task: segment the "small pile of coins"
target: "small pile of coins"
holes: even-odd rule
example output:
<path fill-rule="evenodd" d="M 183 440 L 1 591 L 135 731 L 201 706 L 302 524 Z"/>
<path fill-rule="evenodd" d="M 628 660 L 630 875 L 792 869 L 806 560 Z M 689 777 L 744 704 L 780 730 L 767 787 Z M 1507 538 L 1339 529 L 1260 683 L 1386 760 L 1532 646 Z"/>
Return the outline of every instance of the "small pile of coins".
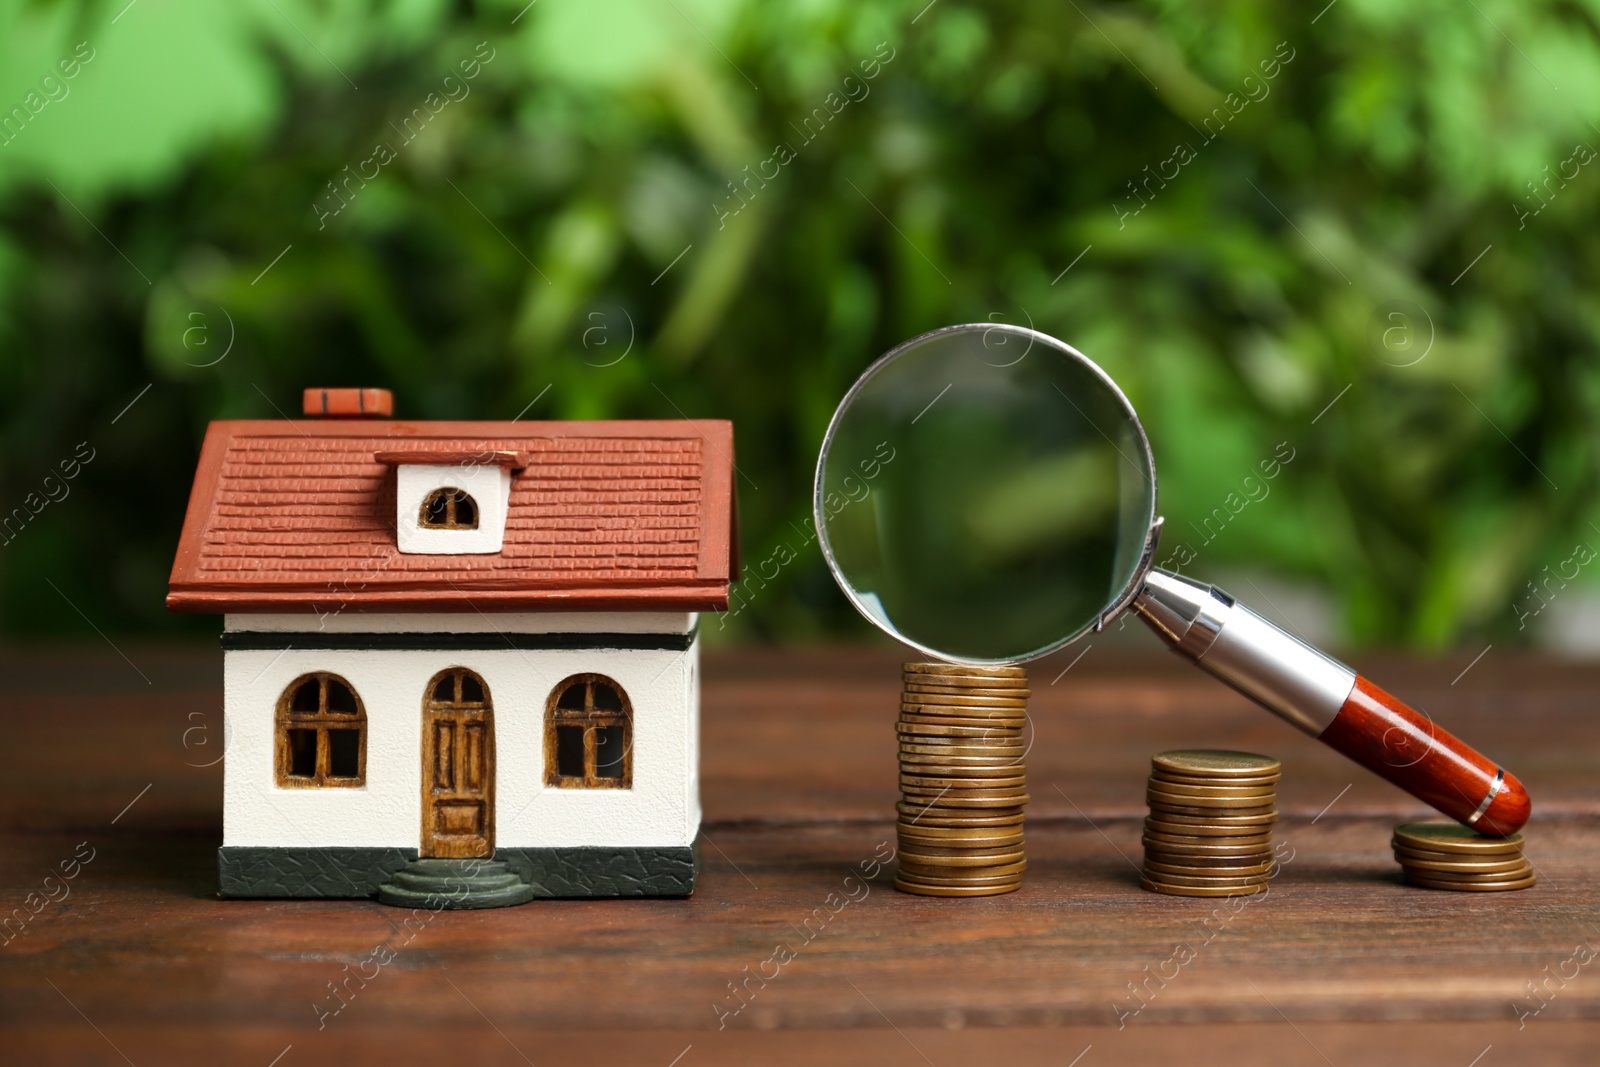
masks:
<path fill-rule="evenodd" d="M 1413 885 L 1442 890 L 1482 892 L 1526 889 L 1536 884 L 1536 872 L 1522 854 L 1523 837 L 1515 833 L 1503 838 L 1483 836 L 1460 823 L 1405 823 L 1395 828 L 1391 844 L 1396 860 L 1400 863 L 1405 881 Z"/>
<path fill-rule="evenodd" d="M 1282 772 L 1277 759 L 1240 752 L 1188 750 L 1160 753 L 1153 757 L 1147 792 L 1149 810 L 1143 834 L 1144 860 L 1141 885 L 1148 890 L 1174 896 L 1221 897 L 1254 894 L 1265 888 L 1272 873 L 1271 829 L 1277 817 L 1275 789 Z"/>
<path fill-rule="evenodd" d="M 902 705 L 898 725 L 901 802 L 897 805 L 899 852 L 895 887 L 911 894 L 946 897 L 993 896 L 1019 888 L 1026 865 L 1023 841 L 1023 807 L 1028 800 L 1024 771 L 1026 705 L 1029 692 L 1023 667 L 986 667 L 914 662 L 904 664 Z"/>

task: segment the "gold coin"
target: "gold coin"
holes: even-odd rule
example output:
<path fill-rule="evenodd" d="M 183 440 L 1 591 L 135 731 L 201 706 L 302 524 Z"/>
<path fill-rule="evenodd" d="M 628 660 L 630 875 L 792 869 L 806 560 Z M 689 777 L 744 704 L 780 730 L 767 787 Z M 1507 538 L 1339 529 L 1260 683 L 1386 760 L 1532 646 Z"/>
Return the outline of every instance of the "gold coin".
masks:
<path fill-rule="evenodd" d="M 1153 769 L 1179 774 L 1209 778 L 1257 777 L 1281 772 L 1281 763 L 1273 758 L 1249 753 L 1221 750 L 1175 750 L 1157 754 L 1152 760 Z"/>
<path fill-rule="evenodd" d="M 986 752 L 982 754 L 962 755 L 951 753 L 932 755 L 902 751 L 898 758 L 903 770 L 912 767 L 925 768 L 941 766 L 949 766 L 955 768 L 988 768 L 999 774 L 1020 774 L 1024 765 L 1024 759 L 1021 753 L 1009 755 Z M 924 769 L 914 773 L 927 773 Z"/>
<path fill-rule="evenodd" d="M 1529 888 L 1536 884 L 1538 878 L 1532 874 L 1522 878 L 1510 880 L 1453 881 L 1429 878 L 1407 871 L 1404 879 L 1411 884 L 1427 888 L 1457 891 L 1478 892 L 1507 891 Z"/>
<path fill-rule="evenodd" d="M 1528 865 L 1518 870 L 1495 875 L 1470 875 L 1430 871 L 1403 870 L 1404 877 L 1408 880 L 1420 879 L 1426 882 L 1474 884 L 1500 884 L 1534 877 L 1536 872 Z"/>
<path fill-rule="evenodd" d="M 942 775 L 920 774 L 909 774 L 902 770 L 899 777 L 902 786 L 923 790 L 931 789 L 936 790 L 946 789 L 992 791 L 1026 788 L 1026 774 L 1017 773 L 1016 768 L 952 768 Z"/>
<path fill-rule="evenodd" d="M 1146 864 L 1180 867 L 1204 868 L 1213 875 L 1220 876 L 1234 875 L 1247 869 L 1253 869 L 1272 862 L 1271 852 L 1262 852 L 1232 856 L 1198 856 L 1171 851 L 1163 851 L 1146 847 L 1143 858 Z"/>
<path fill-rule="evenodd" d="M 1260 875 L 1242 876 L 1195 876 L 1154 872 L 1147 869 L 1143 877 L 1167 885 L 1190 887 L 1236 888 L 1259 885 L 1266 881 L 1265 877 Z"/>
<path fill-rule="evenodd" d="M 997 825 L 997 827 L 965 827 L 965 825 L 926 825 L 910 821 L 912 816 L 903 815 L 894 823 L 901 833 L 912 833 L 915 837 L 938 838 L 948 838 L 955 841 L 970 837 L 1001 837 L 1006 834 L 1012 837 L 1022 837 L 1022 816 L 1016 816 L 1016 825 Z"/>
<path fill-rule="evenodd" d="M 1213 877 L 1222 876 L 1221 872 L 1226 872 L 1228 876 L 1266 876 L 1272 872 L 1273 866 L 1271 862 L 1244 865 L 1214 866 L 1206 866 L 1191 864 L 1177 864 L 1160 861 L 1154 861 L 1146 857 L 1143 869 L 1154 874 L 1173 874 L 1194 877 Z"/>
<path fill-rule="evenodd" d="M 1023 848 L 1026 843 L 1023 833 L 977 836 L 961 838 L 936 838 L 907 833 L 902 829 L 897 836 L 900 850 L 947 849 L 968 849 L 984 851 L 992 851 Z"/>
<path fill-rule="evenodd" d="M 1003 884 L 991 886 L 931 886 L 904 882 L 897 877 L 894 884 L 897 889 L 911 894 L 924 896 L 954 898 L 996 896 L 1012 892 L 1021 887 L 1021 879 Z"/>
<path fill-rule="evenodd" d="M 902 717 L 896 724 L 897 740 L 902 744 L 945 745 L 993 745 L 997 746 L 1016 745 L 1026 746 L 1029 742 L 1025 736 L 1023 727 L 969 720 L 936 721 L 919 717 L 913 718 Z M 975 731 L 970 734 L 942 734 L 908 733 L 908 728 L 923 727 L 946 728 Z"/>
<path fill-rule="evenodd" d="M 1253 834 L 1228 836 L 1207 836 L 1184 834 L 1166 834 L 1146 828 L 1142 836 L 1145 842 L 1171 847 L 1210 850 L 1251 847 L 1256 848 L 1269 846 L 1273 836 L 1270 831 Z"/>
<path fill-rule="evenodd" d="M 1192 785 L 1225 785 L 1238 787 L 1271 786 L 1277 784 L 1282 776 L 1278 775 L 1221 779 L 1187 775 L 1181 775 L 1157 770 L 1150 776 L 1156 780 L 1175 784 Z"/>
<path fill-rule="evenodd" d="M 1025 765 L 1020 761 L 1007 761 L 984 759 L 977 762 L 967 762 L 935 757 L 921 757 L 935 762 L 928 763 L 902 762 L 899 768 L 903 783 L 915 786 L 941 788 L 949 782 L 955 782 L 957 788 L 997 788 L 1007 785 L 1026 785 Z"/>
<path fill-rule="evenodd" d="M 1247 828 L 1271 826 L 1277 821 L 1278 813 L 1275 808 L 1265 814 L 1240 816 L 1231 814 L 1226 815 L 1213 813 L 1203 816 L 1173 814 L 1169 812 L 1152 809 L 1147 819 L 1171 824 L 1175 826 L 1196 826 L 1226 828 Z"/>
<path fill-rule="evenodd" d="M 1161 846 L 1143 846 L 1145 861 L 1178 866 L 1216 868 L 1233 868 L 1252 867 L 1274 862 L 1272 850 L 1264 850 L 1252 853 L 1226 854 L 1193 853 Z"/>
<path fill-rule="evenodd" d="M 925 737 L 955 739 L 963 738 L 989 739 L 998 737 L 1003 740 L 1006 736 L 1022 737 L 1020 728 L 1009 734 L 1005 728 L 976 725 L 969 726 L 915 723 L 902 720 L 897 726 L 897 732 L 904 737 Z"/>
<path fill-rule="evenodd" d="M 1000 697 L 1008 699 L 1025 699 L 1032 694 L 1030 689 L 1015 687 L 998 687 L 905 680 L 902 690 L 907 693 L 925 693 L 950 696 L 974 695 Z"/>
<path fill-rule="evenodd" d="M 1275 798 L 1276 786 L 1255 786 L 1243 787 L 1208 785 L 1184 785 L 1164 782 L 1152 777 L 1147 782 L 1147 795 L 1159 795 L 1164 799 L 1179 802 L 1205 803 L 1215 799 L 1257 799 L 1258 803 Z"/>
<path fill-rule="evenodd" d="M 957 690 L 990 690 L 1010 694 L 1031 692 L 1027 678 L 998 677 L 963 674 L 942 674 L 938 675 L 902 672 L 903 687 L 938 688 Z"/>
<path fill-rule="evenodd" d="M 934 744 L 930 745 L 902 741 L 897 749 L 902 758 L 908 755 L 923 756 L 979 757 L 999 759 L 1019 758 L 1028 747 L 1019 741 L 989 742 L 974 744 Z"/>
<path fill-rule="evenodd" d="M 1519 856 L 1494 861 L 1448 860 L 1421 858 L 1400 854 L 1397 850 L 1396 859 L 1404 868 L 1425 871 L 1488 875 L 1504 873 L 1531 867 L 1523 857 Z"/>
<path fill-rule="evenodd" d="M 1025 849 L 1018 847 L 1005 850 L 994 850 L 985 852 L 953 850 L 942 853 L 926 851 L 913 851 L 909 847 L 900 849 L 899 858 L 902 868 L 944 868 L 1003 867 L 1020 862 L 1025 859 Z"/>
<path fill-rule="evenodd" d="M 899 877 L 935 884 L 979 884 L 986 881 L 993 882 L 1019 876 L 1026 870 L 1027 864 L 1025 858 L 1010 863 L 970 868 L 924 864 L 913 861 L 899 861 L 897 873 Z"/>
<path fill-rule="evenodd" d="M 902 706 L 936 708 L 970 709 L 975 710 L 986 709 L 1003 710 L 1011 714 L 1025 713 L 1027 705 L 1026 699 L 968 695 L 956 696 L 918 692 L 902 694 Z"/>
<path fill-rule="evenodd" d="M 902 801 L 897 802 L 896 807 L 903 820 L 912 821 L 917 825 L 951 825 L 968 826 L 975 825 L 994 826 L 1016 824 L 1020 825 L 1024 817 L 1023 809 L 1020 805 L 1011 810 L 977 811 L 951 811 L 921 803 Z M 943 822 L 930 822 L 935 819 Z"/>
<path fill-rule="evenodd" d="M 971 665 L 965 664 L 909 661 L 903 663 L 903 670 L 906 674 L 965 675 L 984 678 L 1008 678 L 1026 680 L 1026 669 L 1020 666 L 1004 665 Z"/>
<path fill-rule="evenodd" d="M 917 794 L 902 789 L 903 794 L 914 804 L 919 800 L 924 804 L 936 802 L 939 808 L 972 809 L 1017 809 L 1029 802 L 1030 796 L 1022 792 L 985 796 L 974 795 L 971 791 L 951 791 Z"/>
<path fill-rule="evenodd" d="M 1154 881 L 1148 878 L 1141 878 L 1141 886 L 1150 891 L 1171 895 L 1197 897 L 1228 897 L 1254 894 L 1266 888 L 1267 882 L 1231 888 L 1211 887 L 1202 887 L 1175 885 Z"/>
<path fill-rule="evenodd" d="M 1204 816 L 1216 813 L 1225 813 L 1229 815 L 1254 815 L 1265 814 L 1276 810 L 1273 797 L 1259 798 L 1178 798 L 1159 795 L 1152 791 L 1147 791 L 1147 803 L 1151 810 L 1166 811 L 1175 814 Z"/>
<path fill-rule="evenodd" d="M 925 878 L 909 875 L 896 875 L 897 881 L 912 885 L 943 889 L 959 888 L 964 889 L 987 887 L 1015 887 L 1023 881 L 1023 875 L 1019 873 L 1005 876 L 968 880 Z"/>
<path fill-rule="evenodd" d="M 1146 818 L 1144 824 L 1144 831 L 1166 837 L 1184 838 L 1189 837 L 1209 838 L 1228 837 L 1248 837 L 1257 831 L 1270 832 L 1271 823 L 1252 826 L 1187 824 L 1169 822 L 1153 815 Z"/>
<path fill-rule="evenodd" d="M 1523 842 L 1522 835 L 1517 833 L 1501 838 L 1482 835 L 1458 823 L 1432 822 L 1403 824 L 1396 827 L 1393 834 L 1393 842 L 1404 846 L 1428 850 L 1455 853 L 1488 854 L 1511 854 L 1520 852 Z"/>
<path fill-rule="evenodd" d="M 1029 726 L 1026 715 L 1015 715 L 1010 712 L 990 714 L 994 709 L 967 711 L 946 707 L 935 709 L 926 709 L 919 706 L 902 705 L 899 716 L 899 723 L 959 726 L 989 730 L 1014 731 L 1018 734 Z"/>

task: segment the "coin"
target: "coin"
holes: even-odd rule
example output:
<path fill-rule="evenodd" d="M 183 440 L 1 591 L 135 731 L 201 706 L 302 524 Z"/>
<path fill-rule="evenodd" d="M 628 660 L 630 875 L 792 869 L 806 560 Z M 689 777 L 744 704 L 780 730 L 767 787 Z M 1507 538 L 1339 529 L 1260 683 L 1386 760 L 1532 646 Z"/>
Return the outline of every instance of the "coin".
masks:
<path fill-rule="evenodd" d="M 1225 871 L 1231 876 L 1268 876 L 1274 867 L 1271 862 L 1242 865 L 1216 866 L 1209 867 L 1185 863 L 1177 864 L 1151 860 L 1147 857 L 1143 866 L 1146 871 L 1155 874 L 1174 874 L 1195 877 L 1209 877 L 1218 876 L 1218 872 Z"/>
<path fill-rule="evenodd" d="M 1146 820 L 1155 820 L 1177 826 L 1196 826 L 1240 828 L 1271 826 L 1277 821 L 1278 813 L 1275 808 L 1264 814 L 1254 815 L 1212 814 L 1202 816 L 1173 814 L 1170 811 L 1152 809 Z"/>
<path fill-rule="evenodd" d="M 1213 799 L 1267 798 L 1274 797 L 1276 792 L 1275 786 L 1191 785 L 1166 782 L 1152 776 L 1147 781 L 1148 790 L 1183 798 L 1196 798 L 1202 801 Z"/>
<path fill-rule="evenodd" d="M 984 739 L 1007 736 L 1004 728 L 977 725 L 969 726 L 915 723 L 902 720 L 897 726 L 898 733 L 903 737 L 964 738 Z M 1011 736 L 1021 738 L 1021 730 L 1017 729 Z"/>
<path fill-rule="evenodd" d="M 897 872 L 899 876 L 933 884 L 974 884 L 980 881 L 998 881 L 1021 875 L 1026 869 L 1026 860 L 975 868 L 946 867 L 912 861 L 900 860 Z"/>
<path fill-rule="evenodd" d="M 1259 885 L 1266 881 L 1262 875 L 1237 876 L 1194 876 L 1146 871 L 1145 878 L 1167 885 L 1194 887 L 1235 888 Z"/>
<path fill-rule="evenodd" d="M 981 812 L 973 811 L 958 811 L 936 807 L 932 805 L 902 800 L 896 806 L 902 822 L 910 821 L 916 825 L 997 826 L 1015 824 L 1020 825 L 1024 819 L 1023 808 L 1019 805 L 1012 808 Z"/>
<path fill-rule="evenodd" d="M 1144 862 L 1184 867 L 1197 867 L 1234 870 L 1242 868 L 1255 867 L 1274 862 L 1273 854 L 1270 850 L 1234 855 L 1207 855 L 1188 853 L 1147 845 L 1144 849 Z"/>
<path fill-rule="evenodd" d="M 909 849 L 939 849 L 956 848 L 992 851 L 1021 848 L 1024 844 L 1024 835 L 1019 832 L 997 835 L 987 835 L 956 838 L 939 838 L 916 835 L 901 829 L 898 836 L 899 848 L 903 851 Z"/>
<path fill-rule="evenodd" d="M 1458 823 L 1431 822 L 1403 824 L 1396 827 L 1393 834 L 1393 841 L 1398 844 L 1421 849 L 1455 853 L 1490 854 L 1519 854 L 1523 844 L 1522 834 L 1514 833 L 1504 838 L 1484 836 Z"/>
<path fill-rule="evenodd" d="M 1026 804 L 1031 798 L 1027 793 L 1018 791 L 989 796 L 974 796 L 971 791 L 957 791 L 951 790 L 943 793 L 919 794 L 905 794 L 913 803 L 920 798 L 925 803 L 936 802 L 943 808 L 982 809 L 1014 809 Z"/>
<path fill-rule="evenodd" d="M 1414 885 L 1429 888 L 1458 891 L 1481 892 L 1518 890 L 1531 887 L 1537 883 L 1537 876 L 1532 874 L 1522 878 L 1511 880 L 1481 881 L 1451 881 L 1426 878 L 1408 871 L 1404 874 L 1406 881 Z"/>
<path fill-rule="evenodd" d="M 1022 862 L 1025 857 L 1025 850 L 1018 846 L 1008 849 L 976 850 L 948 849 L 937 852 L 926 846 L 918 846 L 915 851 L 909 845 L 900 849 L 899 858 L 903 867 L 934 868 L 1001 867 Z"/>
<path fill-rule="evenodd" d="M 944 764 L 960 767 L 1022 768 L 1026 749 L 997 749 L 978 747 L 929 752 L 912 752 L 904 750 L 910 746 L 902 746 L 900 761 L 902 765 L 934 766 Z"/>
<path fill-rule="evenodd" d="M 1403 873 L 1408 877 L 1414 876 L 1437 881 L 1462 882 L 1495 882 L 1513 880 L 1535 874 L 1534 868 L 1524 860 L 1504 871 L 1488 872 L 1445 871 L 1404 866 Z"/>
<path fill-rule="evenodd" d="M 982 677 L 1005 678 L 1015 678 L 1026 682 L 1026 668 L 1012 665 L 978 665 L 955 663 L 920 661 L 907 661 L 902 664 L 903 671 L 908 674 L 959 674 L 966 673 Z"/>
<path fill-rule="evenodd" d="M 945 684 L 907 680 L 903 686 L 903 693 L 924 693 L 951 696 L 962 696 L 971 695 L 1001 697 L 1008 699 L 1025 699 L 1031 695 L 1031 689 L 1015 687 L 997 687 L 973 685 Z"/>
<path fill-rule="evenodd" d="M 1281 765 L 1277 759 L 1249 753 L 1220 750 L 1175 750 L 1157 754 L 1152 760 L 1152 767 L 1157 770 L 1208 778 L 1252 777 L 1280 773 Z"/>
<path fill-rule="evenodd" d="M 1017 885 L 1022 881 L 1024 872 L 1018 871 L 1000 875 L 991 875 L 963 872 L 958 875 L 945 877 L 896 871 L 896 880 L 918 885 L 943 888 Z"/>
<path fill-rule="evenodd" d="M 1148 878 L 1141 878 L 1141 886 L 1148 890 L 1169 895 L 1199 897 L 1224 897 L 1254 894 L 1267 887 L 1265 882 L 1237 887 L 1224 888 L 1220 887 L 1200 887 L 1176 885 L 1154 881 Z"/>
<path fill-rule="evenodd" d="M 914 883 L 907 883 L 896 877 L 895 884 L 896 888 L 909 893 L 933 897 L 962 898 L 996 896 L 1012 892 L 1020 888 L 1021 879 L 995 886 L 933 886 Z"/>
<path fill-rule="evenodd" d="M 1421 858 L 1400 854 L 1397 849 L 1396 858 L 1406 870 L 1415 870 L 1483 875 L 1494 875 L 1527 868 L 1531 869 L 1524 857 L 1517 856 L 1495 861 L 1486 860 L 1480 861 L 1444 860 Z"/>
<path fill-rule="evenodd" d="M 918 705 L 930 707 L 946 707 L 976 709 L 1006 709 L 1014 713 L 1025 709 L 1028 701 L 1023 697 L 995 697 L 972 694 L 950 695 L 921 692 L 902 694 L 902 705 Z"/>
<path fill-rule="evenodd" d="M 1165 837 L 1194 837 L 1207 838 L 1251 836 L 1256 831 L 1269 831 L 1272 823 L 1247 826 L 1233 825 L 1208 825 L 1201 823 L 1176 823 L 1151 815 L 1145 819 L 1144 827 L 1147 832 L 1158 834 Z"/>
<path fill-rule="evenodd" d="M 1028 727 L 1027 713 L 1016 714 L 998 709 L 961 709 L 946 707 L 928 708 L 918 705 L 902 705 L 899 718 L 900 723 L 920 723 L 930 725 L 949 725 L 1022 731 Z"/>
<path fill-rule="evenodd" d="M 950 777 L 1001 777 L 1024 775 L 1025 766 L 1021 753 L 1015 755 L 1003 756 L 993 754 L 956 756 L 944 755 L 902 754 L 900 761 L 902 772 L 938 775 L 944 773 L 936 768 L 950 767 Z"/>
<path fill-rule="evenodd" d="M 1227 836 L 1207 836 L 1187 834 L 1167 834 L 1146 828 L 1143 837 L 1144 842 L 1178 848 L 1212 851 L 1222 849 L 1251 847 L 1258 848 L 1270 845 L 1272 838 L 1270 831 L 1255 834 Z"/>
<path fill-rule="evenodd" d="M 1261 814 L 1275 809 L 1275 797 L 1271 794 L 1261 797 L 1212 797 L 1208 798 L 1188 797 L 1162 793 L 1152 787 L 1147 792 L 1147 802 L 1152 809 L 1159 808 L 1181 814 L 1192 814 L 1205 815 L 1219 809 L 1228 809 L 1229 814 Z"/>
<path fill-rule="evenodd" d="M 1026 786 L 1026 776 L 1013 767 L 973 768 L 951 769 L 939 776 L 906 773 L 904 768 L 900 775 L 901 785 L 923 790 L 939 790 L 943 789 L 992 791 L 1022 788 Z"/>
<path fill-rule="evenodd" d="M 1268 776 L 1236 777 L 1221 779 L 1189 775 L 1181 775 L 1163 771 L 1154 771 L 1150 777 L 1163 782 L 1191 785 L 1224 785 L 1241 787 L 1252 786 L 1272 786 L 1279 782 L 1281 776 L 1276 774 Z"/>
<path fill-rule="evenodd" d="M 1003 759 L 1015 758 L 1026 751 L 1026 746 L 1019 741 L 1009 740 L 1002 742 L 990 742 L 959 744 L 923 744 L 904 742 L 900 744 L 899 751 L 902 758 L 909 756 L 924 756 L 981 757 Z"/>

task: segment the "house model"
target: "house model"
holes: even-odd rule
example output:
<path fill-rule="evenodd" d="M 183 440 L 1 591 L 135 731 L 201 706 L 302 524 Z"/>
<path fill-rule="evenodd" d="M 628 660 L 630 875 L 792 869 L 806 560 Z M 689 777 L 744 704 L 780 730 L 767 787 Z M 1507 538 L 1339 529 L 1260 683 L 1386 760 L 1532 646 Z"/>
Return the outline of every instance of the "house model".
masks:
<path fill-rule="evenodd" d="M 213 422 L 206 434 L 170 582 L 169 609 L 224 614 L 224 827 L 218 863 L 222 896 L 374 898 L 408 906 L 445 896 L 456 907 L 498 906 L 540 897 L 684 896 L 695 886 L 699 826 L 697 612 L 723 610 L 736 572 L 732 428 L 724 421 L 540 422 L 391 422 L 392 400 L 385 390 L 306 390 L 303 420 Z"/>

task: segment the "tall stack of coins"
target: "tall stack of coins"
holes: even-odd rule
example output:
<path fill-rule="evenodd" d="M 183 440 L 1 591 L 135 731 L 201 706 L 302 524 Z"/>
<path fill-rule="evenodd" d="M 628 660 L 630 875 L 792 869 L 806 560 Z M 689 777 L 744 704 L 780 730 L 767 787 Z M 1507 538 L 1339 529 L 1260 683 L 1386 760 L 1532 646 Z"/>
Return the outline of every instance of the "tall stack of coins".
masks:
<path fill-rule="evenodd" d="M 909 893 L 946 897 L 990 896 L 1011 892 L 1020 886 L 1026 865 L 1023 841 L 1023 807 L 1027 801 L 1024 769 L 1026 705 L 1029 692 L 1023 667 L 983 667 L 913 662 L 904 664 L 904 689 L 898 725 L 901 801 L 897 806 L 899 850 L 896 888 Z"/>
<path fill-rule="evenodd" d="M 1276 819 L 1275 788 L 1282 772 L 1278 761 L 1269 757 L 1230 751 L 1185 750 L 1161 753 L 1153 757 L 1147 792 L 1149 810 L 1143 835 L 1144 859 L 1142 885 L 1146 890 L 1178 896 L 1218 897 L 1254 894 L 1266 887 L 1271 871 L 1271 829 Z"/>
<path fill-rule="evenodd" d="M 1522 854 L 1523 837 L 1519 834 L 1498 838 L 1481 835 L 1458 823 L 1435 822 L 1404 824 L 1395 827 L 1391 845 L 1407 883 L 1434 889 L 1483 892 L 1525 889 L 1536 884 L 1536 872 Z"/>

